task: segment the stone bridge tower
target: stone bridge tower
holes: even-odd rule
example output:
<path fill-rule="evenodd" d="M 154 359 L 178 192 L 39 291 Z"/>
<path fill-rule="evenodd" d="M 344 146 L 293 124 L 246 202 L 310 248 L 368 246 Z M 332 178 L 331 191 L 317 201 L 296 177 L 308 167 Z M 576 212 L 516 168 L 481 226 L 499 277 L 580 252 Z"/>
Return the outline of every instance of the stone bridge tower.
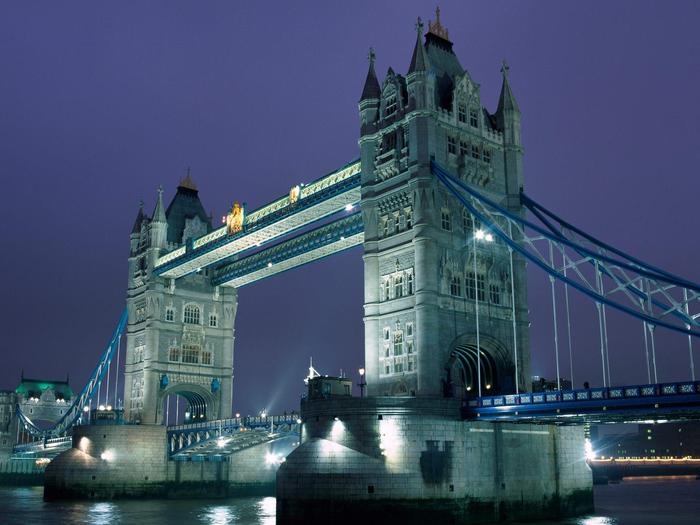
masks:
<path fill-rule="evenodd" d="M 125 416 L 128 421 L 159 425 L 164 422 L 163 406 L 165 398 L 171 394 L 183 396 L 193 421 L 230 417 L 232 404 L 233 334 L 237 302 L 236 289 L 213 287 L 207 269 L 176 280 L 155 276 L 152 271 L 158 258 L 164 253 L 189 242 L 194 238 L 212 230 L 211 218 L 207 216 L 200 201 L 196 187 L 189 175 L 178 186 L 175 196 L 165 211 L 160 190 L 153 217 L 148 217 L 140 208 L 130 238 L 130 248 L 127 302 L 128 309 L 127 346 L 125 372 Z"/>
<path fill-rule="evenodd" d="M 374 70 L 374 52 L 370 49 L 368 73 L 359 104 L 361 124 L 362 208 L 365 231 L 365 344 L 368 393 L 374 395 L 469 396 L 478 392 L 476 364 L 481 363 L 482 393 L 515 392 L 514 340 L 517 340 L 519 387 L 524 391 L 530 363 L 525 267 L 523 259 L 514 256 L 514 298 L 511 293 L 510 256 L 507 246 L 486 232 L 431 173 L 430 159 L 515 213 L 524 214 L 519 195 L 523 187 L 520 112 L 509 85 L 505 62 L 499 104 L 493 115 L 481 105 L 480 87 L 461 66 L 439 17 L 423 36 L 423 22 L 417 20 L 417 39 L 406 77 L 389 68 L 381 85 Z M 477 355 L 476 314 L 478 302 L 481 356 Z M 516 324 L 513 330 L 512 303 L 514 299 Z M 472 246 L 476 234 L 476 254 Z"/>

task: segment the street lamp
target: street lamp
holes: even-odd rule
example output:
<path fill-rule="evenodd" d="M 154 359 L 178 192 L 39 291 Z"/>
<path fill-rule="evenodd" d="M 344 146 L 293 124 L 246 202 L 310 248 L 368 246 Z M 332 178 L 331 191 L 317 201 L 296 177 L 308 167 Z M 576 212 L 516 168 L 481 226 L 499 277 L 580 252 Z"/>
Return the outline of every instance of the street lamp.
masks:
<path fill-rule="evenodd" d="M 361 396 L 359 397 L 363 398 L 364 396 L 364 387 L 366 386 L 365 377 L 365 370 L 364 368 L 360 368 L 358 372 L 359 372 L 360 378 L 360 383 L 359 381 L 358 385 L 360 388 L 360 392 Z"/>

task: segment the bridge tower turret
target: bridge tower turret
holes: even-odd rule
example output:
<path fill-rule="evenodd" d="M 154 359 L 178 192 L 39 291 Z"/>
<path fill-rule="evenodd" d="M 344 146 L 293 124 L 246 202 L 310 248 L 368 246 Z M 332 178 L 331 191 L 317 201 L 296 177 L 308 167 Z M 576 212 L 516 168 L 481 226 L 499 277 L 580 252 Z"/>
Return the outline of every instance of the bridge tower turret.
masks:
<path fill-rule="evenodd" d="M 165 253 L 182 245 L 190 246 L 193 239 L 212 231 L 211 219 L 205 212 L 198 195 L 198 191 L 189 174 L 181 182 L 172 201 L 166 210 L 163 203 L 162 188 L 159 188 L 157 202 L 151 219 L 140 209 L 130 236 L 130 248 L 127 305 L 129 313 L 125 371 L 124 406 L 126 420 L 157 425 L 165 422 L 164 400 L 171 394 L 182 396 L 191 421 L 230 416 L 232 403 L 233 331 L 237 302 L 236 289 L 213 287 L 206 269 L 175 280 L 159 277 L 152 272 L 158 258 Z"/>
<path fill-rule="evenodd" d="M 481 104 L 480 87 L 461 66 L 439 16 L 424 35 L 420 18 L 416 25 L 418 35 L 406 77 L 389 69 L 381 85 L 374 72 L 374 55 L 370 52 L 370 66 L 359 106 L 361 121 L 362 208 L 365 233 L 365 361 L 368 395 L 470 396 L 479 392 L 478 376 L 483 394 L 515 391 L 515 344 L 517 340 L 518 384 L 522 391 L 529 376 L 529 343 L 524 262 L 515 256 L 513 262 L 516 327 L 513 331 L 510 256 L 507 246 L 482 228 L 430 171 L 433 160 L 481 192 L 523 214 L 519 199 L 522 182 L 522 154 L 519 111 L 504 68 L 504 85 L 496 114 L 489 113 Z"/>

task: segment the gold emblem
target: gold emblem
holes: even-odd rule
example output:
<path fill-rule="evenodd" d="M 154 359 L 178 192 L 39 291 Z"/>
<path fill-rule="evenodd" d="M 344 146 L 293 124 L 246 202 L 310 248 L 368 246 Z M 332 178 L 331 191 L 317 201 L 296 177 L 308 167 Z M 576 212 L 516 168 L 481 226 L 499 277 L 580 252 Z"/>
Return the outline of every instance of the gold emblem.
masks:
<path fill-rule="evenodd" d="M 227 214 L 225 218 L 225 222 L 227 227 L 227 232 L 229 235 L 237 233 L 242 231 L 245 217 L 245 211 L 243 207 L 237 202 L 235 202 L 232 207 L 231 211 Z"/>
<path fill-rule="evenodd" d="M 301 195 L 301 189 L 299 185 L 296 185 L 290 189 L 289 196 L 289 200 L 292 205 L 296 203 L 299 199 Z"/>

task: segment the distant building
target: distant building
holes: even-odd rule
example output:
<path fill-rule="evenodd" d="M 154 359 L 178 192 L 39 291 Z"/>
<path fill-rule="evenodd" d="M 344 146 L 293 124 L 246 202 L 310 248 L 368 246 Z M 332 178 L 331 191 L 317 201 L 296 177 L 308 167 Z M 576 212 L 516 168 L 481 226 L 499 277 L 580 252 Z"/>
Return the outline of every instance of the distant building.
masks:
<path fill-rule="evenodd" d="M 532 376 L 532 392 L 542 392 L 557 391 L 559 385 L 562 390 L 572 390 L 572 384 L 570 380 L 561 377 L 558 385 L 556 380 L 548 380 L 543 377 L 535 375 L 536 376 Z"/>
<path fill-rule="evenodd" d="M 308 379 L 308 398 L 313 399 L 342 396 L 345 397 L 351 396 L 352 388 L 352 382 L 350 379 L 338 377 L 321 376 Z"/>
<path fill-rule="evenodd" d="M 602 434 L 596 426 L 591 429 L 591 440 L 597 457 L 616 458 L 679 458 L 691 456 L 700 458 L 700 422 L 640 424 L 636 433 Z"/>

